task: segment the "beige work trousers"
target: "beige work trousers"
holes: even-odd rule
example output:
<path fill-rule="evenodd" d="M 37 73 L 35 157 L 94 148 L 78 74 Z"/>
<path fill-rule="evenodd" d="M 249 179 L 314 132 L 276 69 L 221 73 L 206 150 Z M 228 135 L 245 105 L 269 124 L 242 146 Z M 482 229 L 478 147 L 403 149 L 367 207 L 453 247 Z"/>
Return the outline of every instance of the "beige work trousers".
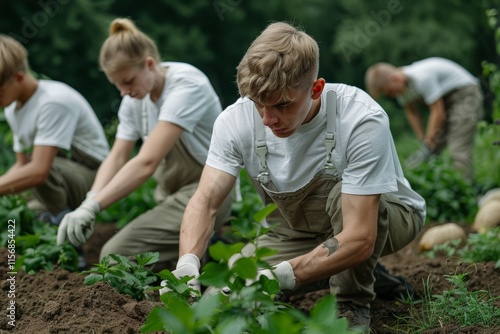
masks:
<path fill-rule="evenodd" d="M 33 189 L 33 194 L 51 214 L 56 215 L 66 209 L 74 210 L 83 202 L 94 181 L 96 170 L 95 168 L 90 168 L 82 164 L 66 158 L 56 156 L 53 162 L 47 179 L 45 183 Z"/>
<path fill-rule="evenodd" d="M 435 152 L 438 154 L 447 146 L 455 168 L 463 172 L 465 177 L 470 180 L 473 178 L 473 151 L 474 139 L 477 123 L 483 118 L 483 96 L 480 87 L 472 85 L 452 92 L 443 97 L 445 106 L 446 120 L 444 127 L 442 128 L 436 141 L 436 148 Z"/>
<path fill-rule="evenodd" d="M 276 223 L 280 224 L 266 235 L 259 237 L 257 241 L 259 247 L 267 247 L 278 250 L 278 253 L 265 259 L 273 264 L 308 253 L 325 241 L 333 237 L 342 231 L 343 225 L 341 202 L 342 197 L 341 188 L 342 184 L 330 176 L 323 174 L 319 174 L 309 184 L 293 193 L 275 193 L 259 186 L 258 190 L 266 204 L 273 200 L 279 207 L 267 219 L 270 224 Z M 338 302 L 349 301 L 359 305 L 366 306 L 375 298 L 373 270 L 380 257 L 396 252 L 411 242 L 418 235 L 424 223 L 418 213 L 393 195 L 389 194 L 382 194 L 378 214 L 377 235 L 373 255 L 363 263 L 332 276 L 329 281 L 330 290 L 336 297 Z M 320 281 L 305 287 L 299 287 L 300 291 L 315 290 L 326 285 L 324 281 Z"/>

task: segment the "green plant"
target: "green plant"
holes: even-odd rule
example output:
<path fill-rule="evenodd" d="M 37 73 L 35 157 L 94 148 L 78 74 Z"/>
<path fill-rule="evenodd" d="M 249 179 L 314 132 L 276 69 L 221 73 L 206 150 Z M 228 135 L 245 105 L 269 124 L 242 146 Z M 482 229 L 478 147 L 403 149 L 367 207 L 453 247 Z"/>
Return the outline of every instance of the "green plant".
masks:
<path fill-rule="evenodd" d="M 254 187 L 246 170 L 242 169 L 239 176 L 239 192 L 244 195 L 239 199 L 233 202 L 232 210 L 233 216 L 231 220 L 233 227 L 239 226 L 237 230 L 228 230 L 222 235 L 223 239 L 232 242 L 237 242 L 242 241 L 245 230 L 252 230 L 254 221 L 252 217 L 254 213 L 259 212 L 263 205 L 262 201 Z M 239 229 L 243 229 L 240 232 Z M 263 217 L 258 219 L 263 219 Z"/>
<path fill-rule="evenodd" d="M 137 300 L 143 300 L 148 298 L 147 291 L 152 288 L 151 284 L 157 281 L 156 275 L 146 267 L 158 261 L 159 257 L 159 252 L 146 252 L 133 256 L 132 260 L 124 256 L 115 254 L 111 254 L 104 257 L 99 264 L 95 265 L 90 269 L 82 272 L 82 274 L 89 274 L 85 277 L 84 284 L 91 285 L 100 282 L 106 282 L 120 293 L 129 295 Z"/>
<path fill-rule="evenodd" d="M 61 246 L 56 245 L 57 227 L 43 222 L 35 222 L 33 226 L 34 228 L 34 234 L 28 234 L 22 235 L 16 238 L 16 253 L 21 254 L 16 260 L 16 270 L 22 269 L 28 273 L 33 274 L 41 270 L 49 271 L 54 269 L 56 264 L 69 271 L 78 271 L 78 254 L 74 247 L 67 243 Z"/>
<path fill-rule="evenodd" d="M 483 290 L 474 291 L 468 290 L 467 283 L 468 273 L 447 275 L 444 277 L 449 281 L 451 285 L 450 289 L 445 291 L 440 295 L 431 295 L 431 285 L 428 281 L 424 283 L 424 301 L 419 309 L 413 303 L 409 309 L 410 317 L 398 317 L 398 323 L 392 328 L 397 331 L 401 328 L 406 333 L 423 333 L 429 330 L 441 327 L 444 324 L 455 324 L 459 327 L 464 327 L 476 325 L 485 327 L 496 326 L 500 324 L 500 308 L 496 307 L 495 302 L 499 297 L 492 296 L 490 292 Z"/>
<path fill-rule="evenodd" d="M 9 234 L 0 234 L 0 247 L 7 247 L 7 243 L 12 236 L 13 238 L 13 245 L 15 245 L 16 262 L 15 266 L 16 270 L 22 269 L 29 273 L 35 273 L 41 270 L 52 270 L 56 264 L 70 271 L 74 271 L 78 270 L 78 255 L 75 249 L 71 245 L 67 244 L 60 246 L 56 246 L 57 227 L 36 219 L 34 211 L 30 210 L 27 206 L 26 200 L 20 195 L 13 195 L 0 197 L 0 225 L 3 231 L 8 231 L 7 222 L 13 222 L 9 227 Z M 13 224 L 14 229 L 10 233 Z"/>
<path fill-rule="evenodd" d="M 216 288 L 210 293 L 206 293 L 198 299 L 193 300 L 193 290 L 187 285 L 188 277 L 177 280 L 170 271 L 164 270 L 158 274 L 172 291 L 161 295 L 160 299 L 164 305 L 156 308 L 149 314 L 141 332 L 167 331 L 171 333 L 321 333 L 329 332 L 340 333 L 355 333 L 348 329 L 347 319 L 336 317 L 336 304 L 334 296 L 328 296 L 318 302 L 312 310 L 310 318 L 287 304 L 276 301 L 275 297 L 280 292 L 279 281 L 262 276 L 258 278 L 258 270 L 271 267 L 263 258 L 276 253 L 275 251 L 264 247 L 260 249 L 254 239 L 270 230 L 255 221 L 260 221 L 276 207 L 270 205 L 255 214 L 253 224 L 249 225 L 247 219 L 234 222 L 234 228 L 241 237 L 255 244 L 256 250 L 252 255 L 241 257 L 229 267 L 229 260 L 232 256 L 241 252 L 245 243 L 226 244 L 219 242 L 209 247 L 209 252 L 213 261 L 206 263 L 198 280 L 204 285 Z M 220 291 L 226 288 L 225 293 Z M 195 292 L 195 297 L 200 295 Z"/>
<path fill-rule="evenodd" d="M 431 249 L 427 251 L 423 252 L 425 253 L 423 254 L 432 259 L 436 258 L 436 256 L 444 254 L 444 255 L 449 257 L 455 255 L 457 252 L 458 247 L 461 245 L 462 241 L 463 240 L 457 239 L 455 240 L 448 241 L 442 244 L 436 245 Z"/>
<path fill-rule="evenodd" d="M 477 194 L 472 184 L 463 178 L 462 174 L 451 165 L 450 157 L 446 155 L 433 157 L 428 161 L 412 169 L 405 171 L 405 175 L 415 191 L 421 195 L 426 200 L 427 210 L 427 221 L 462 221 L 470 223 L 472 222 L 477 211 L 477 205 L 476 200 Z"/>
<path fill-rule="evenodd" d="M 466 247 L 458 252 L 464 261 L 473 263 L 480 262 L 495 261 L 495 268 L 500 268 L 500 227 L 496 227 L 483 233 L 470 234 L 468 238 Z"/>

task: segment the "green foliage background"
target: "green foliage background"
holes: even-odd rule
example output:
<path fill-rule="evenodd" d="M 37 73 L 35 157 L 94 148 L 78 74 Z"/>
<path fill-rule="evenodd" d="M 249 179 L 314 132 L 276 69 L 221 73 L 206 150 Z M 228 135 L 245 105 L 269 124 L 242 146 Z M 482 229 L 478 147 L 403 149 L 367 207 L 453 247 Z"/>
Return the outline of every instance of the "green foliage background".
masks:
<path fill-rule="evenodd" d="M 494 76 L 499 77 L 496 65 L 500 63 L 494 28 L 500 26 L 496 20 L 491 28 L 491 18 L 484 14 L 489 9 L 500 9 L 500 0 L 469 1 L 465 0 L 422 1 L 400 0 L 312 0 L 308 1 L 290 0 L 265 1 L 261 0 L 162 0 L 137 3 L 130 0 L 41 0 L 37 1 L 4 1 L 0 15 L 0 32 L 16 38 L 28 49 L 31 68 L 35 72 L 69 84 L 81 92 L 89 101 L 108 130 L 116 127 L 115 117 L 121 99 L 118 92 L 99 69 L 97 60 L 100 47 L 107 35 L 110 22 L 117 17 L 129 17 L 146 33 L 156 41 L 163 59 L 188 62 L 198 67 L 207 74 L 219 95 L 225 108 L 238 97 L 235 82 L 235 68 L 251 42 L 269 22 L 284 20 L 302 27 L 317 40 L 320 46 L 320 75 L 330 82 L 342 82 L 364 88 L 364 75 L 366 68 L 375 62 L 387 61 L 401 66 L 426 57 L 441 56 L 455 60 L 481 79 L 485 94 L 486 115 L 476 141 L 477 153 L 474 159 L 477 179 L 485 190 L 499 185 L 500 150 L 492 148 L 491 141 L 499 139 L 497 127 L 491 125 L 495 95 L 499 92 Z M 415 189 L 421 193 L 438 200 L 438 206 L 445 206 L 450 195 L 459 199 L 454 204 L 472 206 L 470 186 L 461 185 L 458 194 L 446 185 L 456 185 L 451 174 L 446 173 L 446 160 L 436 169 L 450 176 L 444 184 L 431 181 L 434 174 L 423 180 L 420 173 L 406 172 Z M 381 100 L 381 104 L 390 115 L 392 132 L 402 161 L 416 148 L 416 141 L 401 110 L 393 101 Z M 4 171 L 13 163 L 14 157 L 11 151 L 11 135 L 0 111 L 0 171 Z M 483 62 L 490 64 L 490 81 L 483 76 Z M 128 202 L 116 205 L 117 211 L 121 211 L 123 205 L 130 206 Z M 104 220 L 113 220 L 116 215 L 111 212 Z M 468 207 L 468 219 L 475 212 Z M 150 198 L 149 192 L 139 196 Z M 112 141 L 113 132 L 107 136 Z M 443 217 L 440 212 L 435 217 Z"/>
<path fill-rule="evenodd" d="M 131 17 L 139 27 L 156 41 L 164 60 L 183 61 L 191 63 L 203 70 L 208 75 L 219 94 L 224 106 L 231 104 L 238 96 L 234 82 L 235 68 L 252 40 L 269 22 L 283 20 L 300 25 L 318 41 L 321 49 L 321 75 L 331 82 L 342 82 L 363 87 L 363 76 L 367 67 L 376 61 L 387 61 L 402 65 L 430 56 L 444 56 L 459 62 L 476 75 L 481 75 L 481 60 L 496 61 L 493 33 L 488 27 L 484 13 L 487 8 L 499 8 L 499 0 L 489 1 L 445 0 L 441 1 L 351 0 L 334 1 L 322 0 L 301 1 L 225 0 L 163 0 L 138 3 L 130 0 L 42 0 L 38 1 L 7 1 L 2 4 L 0 32 L 15 37 L 28 48 L 32 70 L 69 84 L 77 89 L 89 100 L 104 123 L 110 121 L 115 114 L 120 100 L 117 90 L 109 84 L 97 63 L 99 49 L 107 34 L 109 24 L 114 17 Z M 396 129 L 407 125 L 400 116 L 392 123 Z"/>

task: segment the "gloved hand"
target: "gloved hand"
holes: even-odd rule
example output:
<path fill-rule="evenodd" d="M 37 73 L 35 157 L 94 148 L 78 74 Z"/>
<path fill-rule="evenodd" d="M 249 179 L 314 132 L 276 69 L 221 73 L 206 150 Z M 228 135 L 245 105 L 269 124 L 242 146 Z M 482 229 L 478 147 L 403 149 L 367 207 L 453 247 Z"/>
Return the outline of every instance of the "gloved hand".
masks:
<path fill-rule="evenodd" d="M 430 148 L 424 141 L 422 141 L 421 146 L 417 151 L 412 154 L 406 159 L 405 163 L 408 168 L 414 168 L 426 161 L 431 157 L 434 152 Z"/>
<path fill-rule="evenodd" d="M 87 192 L 86 196 L 86 200 L 89 199 L 93 199 L 98 193 L 99 192 L 95 190 L 91 190 Z"/>
<path fill-rule="evenodd" d="M 93 232 L 96 214 L 101 211 L 99 205 L 94 199 L 86 199 L 76 210 L 65 215 L 58 229 L 57 238 L 57 245 L 62 245 L 66 239 L 77 248 L 89 239 Z"/>
<path fill-rule="evenodd" d="M 261 276 L 265 276 L 271 279 L 277 279 L 280 285 L 280 290 L 290 290 L 294 289 L 296 284 L 296 280 L 293 269 L 291 265 L 288 261 L 284 261 L 274 266 L 272 270 L 268 269 L 258 271 L 257 276 L 257 281 Z"/>
<path fill-rule="evenodd" d="M 176 268 L 172 273 L 175 277 L 179 279 L 186 276 L 193 276 L 195 277 L 186 283 L 193 289 L 201 292 L 200 282 L 199 284 L 198 278 L 200 274 L 199 271 L 201 266 L 200 261 L 197 256 L 191 253 L 188 253 L 179 258 Z M 161 285 L 163 288 L 159 290 L 160 295 L 161 295 L 172 290 L 166 286 L 166 281 L 162 281 Z"/>
<path fill-rule="evenodd" d="M 246 285 L 250 285 L 259 280 L 260 276 L 265 276 L 271 279 L 277 279 L 280 285 L 280 289 L 285 290 L 290 290 L 295 288 L 296 283 L 296 279 L 292 267 L 288 261 L 284 261 L 274 266 L 272 270 L 268 269 L 259 270 L 255 279 L 250 279 L 246 280 Z M 241 258 L 246 257 L 253 256 L 255 252 L 256 248 L 254 244 L 249 243 L 242 249 L 241 253 L 237 253 L 232 255 L 228 261 L 229 268 L 233 268 L 234 264 Z M 221 289 L 223 293 L 229 294 L 230 290 L 227 286 Z"/>

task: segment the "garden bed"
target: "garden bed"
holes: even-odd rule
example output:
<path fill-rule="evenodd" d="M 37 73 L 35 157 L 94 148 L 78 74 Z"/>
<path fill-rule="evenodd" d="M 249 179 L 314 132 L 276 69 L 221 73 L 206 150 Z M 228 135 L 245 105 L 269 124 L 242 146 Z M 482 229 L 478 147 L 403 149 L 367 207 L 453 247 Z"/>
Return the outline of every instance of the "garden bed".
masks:
<path fill-rule="evenodd" d="M 138 302 L 126 296 L 118 294 L 114 289 L 104 283 L 88 286 L 83 285 L 84 275 L 69 272 L 59 268 L 51 272 L 42 271 L 33 276 L 18 272 L 15 281 L 15 302 L 16 328 L 8 325 L 7 310 L 10 299 L 5 297 L 11 289 L 5 264 L 0 269 L 2 296 L 0 304 L 4 314 L 0 319 L 0 333 L 138 333 L 150 310 L 160 303 L 148 301 Z M 468 272 L 468 290 L 489 290 L 493 296 L 500 297 L 500 269 L 494 269 L 494 262 L 470 264 L 464 263 L 458 258 L 438 254 L 433 260 L 418 253 L 417 240 L 397 253 L 386 257 L 381 260 L 388 270 L 394 274 L 404 276 L 412 284 L 419 295 L 424 296 L 424 282 L 430 284 L 432 294 L 439 294 L 450 289 L 450 283 L 445 276 Z M 397 316 L 409 316 L 408 305 L 399 302 L 376 299 L 372 305 L 372 332 L 377 333 L 395 333 Z M 98 252 L 104 241 L 108 239 L 117 229 L 111 224 L 97 224 L 94 234 L 85 247 L 88 263 L 96 263 L 98 259 Z M 443 324 L 424 333 L 480 333 L 491 334 L 500 332 L 500 327 L 486 328 L 477 326 L 458 329 L 457 324 Z M 294 307 L 307 311 L 322 296 L 329 291 L 319 291 L 294 298 L 290 302 Z M 7 259 L 7 251 L 0 248 L 0 257 Z M 496 299 L 498 308 L 500 300 Z"/>

